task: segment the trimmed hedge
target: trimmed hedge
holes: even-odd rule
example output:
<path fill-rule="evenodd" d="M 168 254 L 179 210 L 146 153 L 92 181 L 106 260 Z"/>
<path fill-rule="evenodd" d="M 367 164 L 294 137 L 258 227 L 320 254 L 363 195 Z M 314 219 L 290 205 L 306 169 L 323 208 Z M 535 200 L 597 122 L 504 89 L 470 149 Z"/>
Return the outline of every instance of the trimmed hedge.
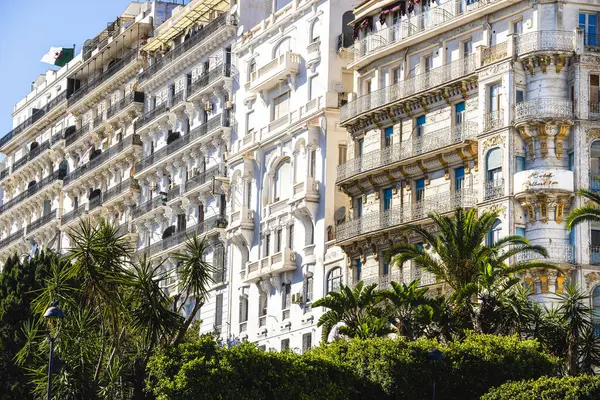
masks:
<path fill-rule="evenodd" d="M 306 399 L 431 399 L 432 378 L 436 379 L 437 397 L 441 399 L 478 399 L 492 388 L 511 380 L 536 378 L 556 372 L 557 361 L 540 351 L 539 345 L 533 341 L 521 341 L 514 337 L 471 335 L 462 341 L 443 345 L 434 340 L 422 339 L 412 342 L 401 339 L 382 338 L 363 340 L 339 341 L 317 348 L 302 356 L 292 352 L 268 353 L 260 351 L 252 344 L 246 343 L 229 349 L 220 347 L 210 338 L 201 338 L 195 342 L 168 349 L 150 360 L 148 389 L 159 399 L 187 400 L 196 399 Z M 427 360 L 427 353 L 436 347 L 446 355 L 444 359 L 432 362 Z"/>
<path fill-rule="evenodd" d="M 583 376 L 572 377 L 568 376 L 559 378 L 555 377 L 544 377 L 534 380 L 511 382 L 506 383 L 492 390 L 487 394 L 482 397 L 482 400 L 589 400 L 600 399 L 600 376 L 596 376 L 582 375 Z"/>

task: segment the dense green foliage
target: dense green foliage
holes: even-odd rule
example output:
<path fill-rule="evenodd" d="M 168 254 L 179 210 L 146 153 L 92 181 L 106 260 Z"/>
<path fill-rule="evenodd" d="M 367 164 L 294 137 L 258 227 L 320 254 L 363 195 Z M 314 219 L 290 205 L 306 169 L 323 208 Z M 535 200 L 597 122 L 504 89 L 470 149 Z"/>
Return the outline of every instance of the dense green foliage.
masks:
<path fill-rule="evenodd" d="M 594 400 L 600 398 L 600 376 L 583 375 L 575 377 L 568 376 L 562 377 L 543 377 L 536 380 L 526 380 L 506 383 L 492 390 L 487 394 L 482 397 L 482 400 Z"/>
<path fill-rule="evenodd" d="M 469 335 L 464 341 L 441 344 L 435 340 L 425 339 L 410 341 L 403 338 L 393 339 L 386 338 L 342 340 L 315 349 L 307 354 L 301 356 L 291 352 L 267 353 L 259 351 L 254 345 L 246 343 L 229 349 L 218 346 L 211 338 L 203 338 L 194 343 L 181 345 L 154 356 L 149 363 L 150 377 L 149 389 L 160 399 L 285 399 L 289 398 L 308 399 L 430 399 L 433 379 L 436 379 L 438 397 L 445 399 L 477 399 L 491 388 L 510 380 L 535 378 L 555 372 L 557 364 L 555 359 L 541 352 L 539 345 L 533 341 L 521 341 L 515 337 Z M 428 361 L 427 353 L 436 347 L 446 355 L 441 361 Z"/>

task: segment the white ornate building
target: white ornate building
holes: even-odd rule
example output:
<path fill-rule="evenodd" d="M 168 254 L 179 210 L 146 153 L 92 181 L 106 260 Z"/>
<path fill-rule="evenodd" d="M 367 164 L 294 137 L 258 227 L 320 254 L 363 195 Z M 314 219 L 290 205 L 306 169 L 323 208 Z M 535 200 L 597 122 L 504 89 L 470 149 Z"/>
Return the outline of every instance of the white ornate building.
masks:
<path fill-rule="evenodd" d="M 600 227 L 583 225 L 572 232 L 565 230 L 565 215 L 582 201 L 574 195 L 578 188 L 598 189 L 600 134 L 598 103 L 600 37 L 596 33 L 598 6 L 590 3 L 542 1 L 364 1 L 354 10 L 354 43 L 343 50 L 348 54 L 347 68 L 354 72 L 354 93 L 349 103 L 340 109 L 341 124 L 348 129 L 348 161 L 338 167 L 337 184 L 353 199 L 349 220 L 336 228 L 336 240 L 352 261 L 350 267 L 353 282 L 360 278 L 385 284 L 391 279 L 409 281 L 418 276 L 426 286 L 437 282 L 413 265 L 405 265 L 399 270 L 391 270 L 380 255 L 396 241 L 419 241 L 399 231 L 407 223 L 428 225 L 427 212 L 450 213 L 456 205 L 499 211 L 499 220 L 486 239 L 491 242 L 505 235 L 520 234 L 548 249 L 551 262 L 558 265 L 561 272 L 538 270 L 524 276 L 533 285 L 534 297 L 541 301 L 552 301 L 552 294 L 562 292 L 565 279 L 573 280 L 591 293 L 600 281 Z M 535 257 L 527 254 L 520 259 Z"/>

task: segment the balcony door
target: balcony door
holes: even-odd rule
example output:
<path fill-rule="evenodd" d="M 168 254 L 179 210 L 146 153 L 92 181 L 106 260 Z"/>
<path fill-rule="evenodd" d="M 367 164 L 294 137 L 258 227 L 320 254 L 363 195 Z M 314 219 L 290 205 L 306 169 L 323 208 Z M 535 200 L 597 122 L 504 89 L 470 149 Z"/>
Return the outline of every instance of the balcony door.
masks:
<path fill-rule="evenodd" d="M 596 40 L 597 28 L 597 14 L 593 13 L 579 13 L 579 28 L 584 29 L 584 40 L 586 46 L 596 46 L 597 38 Z"/>

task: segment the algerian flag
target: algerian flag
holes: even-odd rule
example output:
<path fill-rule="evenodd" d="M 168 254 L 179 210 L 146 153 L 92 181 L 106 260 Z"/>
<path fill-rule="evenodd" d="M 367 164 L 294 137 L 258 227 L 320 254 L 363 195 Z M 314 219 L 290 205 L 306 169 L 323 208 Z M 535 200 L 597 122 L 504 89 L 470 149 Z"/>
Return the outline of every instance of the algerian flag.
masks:
<path fill-rule="evenodd" d="M 50 64 L 62 67 L 63 66 L 73 59 L 74 55 L 74 48 L 51 47 L 48 53 L 44 55 L 40 61 Z"/>

